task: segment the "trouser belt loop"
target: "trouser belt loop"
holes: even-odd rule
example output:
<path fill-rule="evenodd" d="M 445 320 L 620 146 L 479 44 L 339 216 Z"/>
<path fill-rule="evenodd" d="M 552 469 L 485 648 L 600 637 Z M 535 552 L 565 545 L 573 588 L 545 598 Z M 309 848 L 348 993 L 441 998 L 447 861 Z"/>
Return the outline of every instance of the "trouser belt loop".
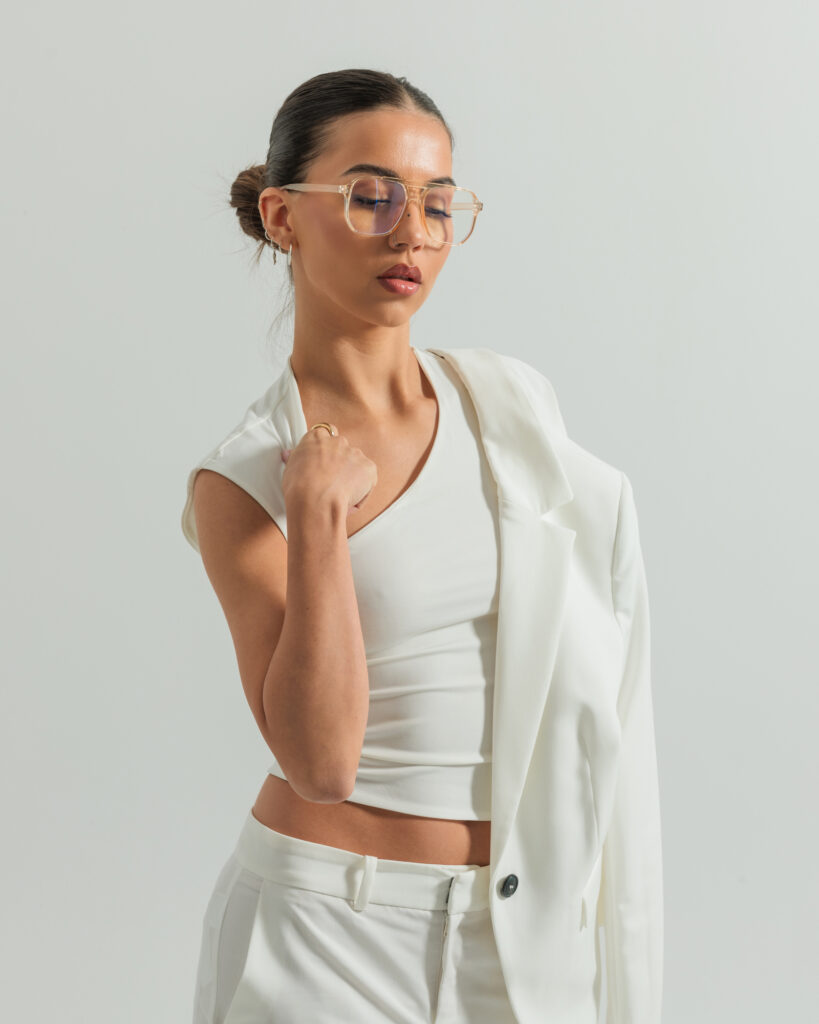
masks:
<path fill-rule="evenodd" d="M 368 904 L 370 895 L 375 877 L 378 858 L 370 855 L 363 855 L 364 859 L 364 864 L 361 870 L 356 895 L 353 904 L 354 911 L 361 911 L 365 909 Z"/>
<path fill-rule="evenodd" d="M 453 886 L 455 882 L 457 876 L 453 875 L 451 878 L 447 887 L 445 903 L 444 909 L 448 912 Z"/>

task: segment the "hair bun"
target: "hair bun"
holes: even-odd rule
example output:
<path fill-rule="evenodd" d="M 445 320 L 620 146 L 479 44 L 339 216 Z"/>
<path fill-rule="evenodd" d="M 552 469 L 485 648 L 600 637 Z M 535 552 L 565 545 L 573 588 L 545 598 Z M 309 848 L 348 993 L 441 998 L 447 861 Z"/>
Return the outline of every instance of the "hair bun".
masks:
<path fill-rule="evenodd" d="M 259 196 L 264 187 L 265 166 L 261 164 L 248 166 L 238 174 L 230 189 L 230 205 L 235 209 L 242 231 L 251 237 L 266 244 L 265 230 L 258 207 Z"/>

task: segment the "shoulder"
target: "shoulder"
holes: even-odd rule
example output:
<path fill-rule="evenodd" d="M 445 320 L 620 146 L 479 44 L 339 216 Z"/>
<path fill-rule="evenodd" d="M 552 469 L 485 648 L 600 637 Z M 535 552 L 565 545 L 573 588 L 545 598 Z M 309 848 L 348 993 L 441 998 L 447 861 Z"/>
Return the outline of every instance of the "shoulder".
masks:
<path fill-rule="evenodd" d="M 194 483 L 200 469 L 209 469 L 231 480 L 251 496 L 285 532 L 285 510 L 280 481 L 284 468 L 280 455 L 282 448 L 293 446 L 289 428 L 293 422 L 287 414 L 286 403 L 288 396 L 286 371 L 283 371 L 260 397 L 251 403 L 241 418 L 187 473 L 185 501 L 181 517 L 182 531 L 189 543 L 198 551 L 199 547 L 193 504 Z"/>
<path fill-rule="evenodd" d="M 561 451 L 569 458 L 587 463 L 589 469 L 597 471 L 607 477 L 615 476 L 619 487 L 622 470 L 580 444 L 568 432 L 560 408 L 556 391 L 550 379 L 532 365 L 516 357 L 504 355 L 503 358 L 520 380 L 540 415 L 549 418 L 555 426 L 559 425 L 562 444 Z"/>
<path fill-rule="evenodd" d="M 567 524 L 584 533 L 587 547 L 592 546 L 591 538 L 598 538 L 599 556 L 608 562 L 617 536 L 636 534 L 637 513 L 632 482 L 623 469 L 580 444 L 566 429 L 555 389 L 549 379 L 535 367 L 518 358 L 504 355 L 502 360 L 520 382 L 531 402 L 535 414 L 550 432 L 550 437 L 573 491 L 573 500 L 560 513 Z M 620 547 L 628 547 L 622 541 Z"/>
<path fill-rule="evenodd" d="M 505 354 L 500 357 L 510 373 L 518 379 L 538 415 L 546 420 L 547 426 L 551 427 L 553 434 L 564 438 L 568 436 L 555 389 L 550 379 L 532 365 L 517 357 Z"/>
<path fill-rule="evenodd" d="M 541 426 L 558 454 L 575 491 L 585 483 L 599 482 L 607 493 L 614 490 L 619 497 L 622 471 L 582 445 L 572 437 L 566 425 L 556 390 L 550 378 L 530 363 L 518 357 L 486 347 L 477 347 L 468 349 L 446 349 L 430 350 L 445 354 L 457 354 L 458 360 L 483 361 L 490 371 L 499 373 L 499 384 L 516 385 L 527 401 L 533 416 Z"/>

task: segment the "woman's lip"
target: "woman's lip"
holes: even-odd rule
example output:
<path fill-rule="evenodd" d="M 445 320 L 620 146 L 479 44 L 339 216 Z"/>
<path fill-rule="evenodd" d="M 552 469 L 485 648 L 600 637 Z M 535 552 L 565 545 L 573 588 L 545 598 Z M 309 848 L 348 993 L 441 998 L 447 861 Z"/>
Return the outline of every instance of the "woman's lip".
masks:
<path fill-rule="evenodd" d="M 395 294 L 404 295 L 410 295 L 415 293 L 420 286 L 419 283 L 404 278 L 382 277 L 376 278 L 385 289 Z"/>
<path fill-rule="evenodd" d="M 399 263 L 390 267 L 379 276 L 383 278 L 390 277 L 411 280 L 420 283 L 422 275 L 420 268 L 416 265 L 410 265 L 403 263 Z"/>

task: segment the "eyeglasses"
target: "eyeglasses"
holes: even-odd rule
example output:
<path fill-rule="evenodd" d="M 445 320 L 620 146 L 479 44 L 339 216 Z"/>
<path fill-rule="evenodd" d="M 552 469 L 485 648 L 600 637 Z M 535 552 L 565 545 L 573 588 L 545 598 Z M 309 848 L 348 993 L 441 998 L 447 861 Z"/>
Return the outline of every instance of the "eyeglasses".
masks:
<path fill-rule="evenodd" d="M 473 191 L 460 187 L 444 184 L 431 184 L 423 186 L 412 186 L 397 178 L 385 176 L 364 176 L 342 185 L 327 185 L 308 183 L 293 183 L 280 187 L 285 190 L 325 192 L 343 194 L 345 201 L 345 218 L 350 228 L 356 233 L 373 236 L 390 234 L 398 224 L 409 202 L 408 189 L 418 192 L 417 198 L 426 232 L 434 245 L 462 245 L 473 232 L 478 213 L 484 207 Z"/>

